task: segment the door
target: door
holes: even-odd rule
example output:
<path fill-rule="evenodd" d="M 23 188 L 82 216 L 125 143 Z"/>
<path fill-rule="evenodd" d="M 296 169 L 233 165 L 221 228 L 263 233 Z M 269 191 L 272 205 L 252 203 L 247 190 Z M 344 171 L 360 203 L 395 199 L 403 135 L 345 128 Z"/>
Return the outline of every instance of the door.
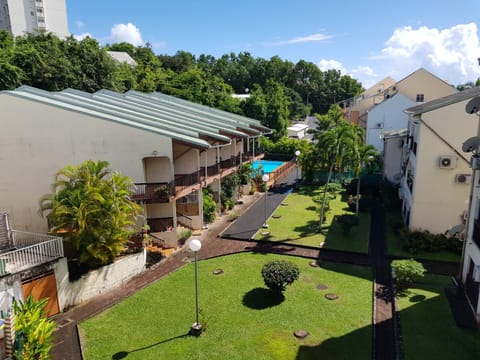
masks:
<path fill-rule="evenodd" d="M 39 300 L 45 298 L 49 299 L 44 311 L 47 316 L 52 316 L 59 313 L 59 309 L 57 291 L 55 274 L 51 271 L 22 281 L 22 290 L 25 300 L 31 293 L 34 299 Z"/>

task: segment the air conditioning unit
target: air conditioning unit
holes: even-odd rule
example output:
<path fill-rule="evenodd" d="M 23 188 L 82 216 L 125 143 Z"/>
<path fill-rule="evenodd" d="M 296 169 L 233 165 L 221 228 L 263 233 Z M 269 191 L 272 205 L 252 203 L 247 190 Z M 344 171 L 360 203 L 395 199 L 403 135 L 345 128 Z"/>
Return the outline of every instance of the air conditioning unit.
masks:
<path fill-rule="evenodd" d="M 455 183 L 460 184 L 471 184 L 472 176 L 471 174 L 458 174 L 456 175 L 455 176 Z"/>
<path fill-rule="evenodd" d="M 439 168 L 444 169 L 453 169 L 456 167 L 456 163 L 457 159 L 455 156 L 445 155 L 439 157 Z"/>

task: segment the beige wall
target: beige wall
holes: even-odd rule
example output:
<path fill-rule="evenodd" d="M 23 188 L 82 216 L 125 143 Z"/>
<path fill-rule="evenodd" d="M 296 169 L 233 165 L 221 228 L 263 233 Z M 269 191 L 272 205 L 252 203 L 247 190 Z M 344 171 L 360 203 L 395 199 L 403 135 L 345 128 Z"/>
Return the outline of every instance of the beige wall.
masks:
<path fill-rule="evenodd" d="M 199 151 L 182 144 L 174 143 L 173 145 L 174 171 L 175 175 L 185 175 L 190 174 L 198 170 L 199 164 Z"/>
<path fill-rule="evenodd" d="M 418 70 L 397 83 L 398 91 L 409 98 L 413 101 L 416 101 L 416 94 L 425 94 L 424 102 L 426 102 L 455 93 L 455 89 L 447 83 L 438 78 L 422 68 Z"/>
<path fill-rule="evenodd" d="M 471 174 L 469 162 L 464 160 L 424 125 L 421 125 L 421 131 L 416 133 L 419 137 L 417 157 L 415 167 L 415 180 L 413 192 L 413 201 L 411 215 L 410 228 L 421 228 L 437 233 L 442 233 L 454 226 L 461 223 L 463 212 L 467 209 L 470 191 L 470 184 L 455 184 L 455 174 Z M 468 156 L 460 150 L 463 142 L 476 133 L 477 119 L 471 115 L 467 115 L 464 110 L 466 101 L 440 109 L 422 114 L 422 119 L 461 154 Z M 442 169 L 438 167 L 440 155 L 449 155 L 457 157 L 456 167 L 452 169 Z"/>
<path fill-rule="evenodd" d="M 41 196 L 50 192 L 55 172 L 67 165 L 76 165 L 88 159 L 109 161 L 112 169 L 132 178 L 134 182 L 144 182 L 143 158 L 148 157 L 155 151 L 161 156 L 171 157 L 171 139 L 163 136 L 113 122 L 35 102 L 22 99 L 3 93 L 0 97 L 1 120 L 0 143 L 0 208 L 9 210 L 15 229 L 39 232 L 47 231 L 46 221 L 38 215 L 38 203 Z"/>
<path fill-rule="evenodd" d="M 167 157 L 150 157 L 144 158 L 145 174 L 145 182 L 170 182 L 173 178 L 170 159 Z"/>

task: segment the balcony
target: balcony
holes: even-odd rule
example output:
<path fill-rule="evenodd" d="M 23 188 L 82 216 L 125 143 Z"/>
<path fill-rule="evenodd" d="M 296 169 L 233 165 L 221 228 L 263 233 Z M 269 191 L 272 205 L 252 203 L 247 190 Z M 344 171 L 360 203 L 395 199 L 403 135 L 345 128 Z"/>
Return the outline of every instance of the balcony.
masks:
<path fill-rule="evenodd" d="M 130 188 L 132 200 L 137 202 L 149 204 L 154 203 L 168 203 L 172 197 L 175 193 L 175 188 L 172 181 L 171 183 L 164 182 L 158 183 L 136 183 Z"/>
<path fill-rule="evenodd" d="M 174 227 L 174 221 L 173 217 L 166 217 L 162 218 L 149 218 L 147 219 L 147 223 L 150 229 L 150 232 L 155 233 L 157 233 L 173 231 Z"/>
<path fill-rule="evenodd" d="M 58 237 L 14 230 L 10 230 L 10 243 L 11 248 L 0 253 L 0 276 L 16 273 L 46 263 L 64 256 L 62 239 Z"/>

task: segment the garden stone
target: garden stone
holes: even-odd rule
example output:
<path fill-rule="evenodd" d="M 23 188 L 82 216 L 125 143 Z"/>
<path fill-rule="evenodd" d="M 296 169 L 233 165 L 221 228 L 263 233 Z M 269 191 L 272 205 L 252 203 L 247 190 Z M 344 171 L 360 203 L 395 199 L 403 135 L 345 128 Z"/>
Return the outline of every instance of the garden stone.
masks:
<path fill-rule="evenodd" d="M 315 287 L 319 290 L 324 290 L 328 289 L 328 286 L 327 286 L 323 284 L 319 284 Z"/>
<path fill-rule="evenodd" d="M 219 275 L 224 273 L 223 269 L 217 269 L 213 271 L 214 276 L 215 275 Z"/>
<path fill-rule="evenodd" d="M 298 330 L 294 332 L 294 336 L 297 338 L 302 339 L 306 338 L 309 334 L 310 333 L 304 330 Z"/>
<path fill-rule="evenodd" d="M 329 293 L 325 295 L 325 298 L 329 300 L 336 300 L 340 297 L 338 295 L 331 293 Z"/>

